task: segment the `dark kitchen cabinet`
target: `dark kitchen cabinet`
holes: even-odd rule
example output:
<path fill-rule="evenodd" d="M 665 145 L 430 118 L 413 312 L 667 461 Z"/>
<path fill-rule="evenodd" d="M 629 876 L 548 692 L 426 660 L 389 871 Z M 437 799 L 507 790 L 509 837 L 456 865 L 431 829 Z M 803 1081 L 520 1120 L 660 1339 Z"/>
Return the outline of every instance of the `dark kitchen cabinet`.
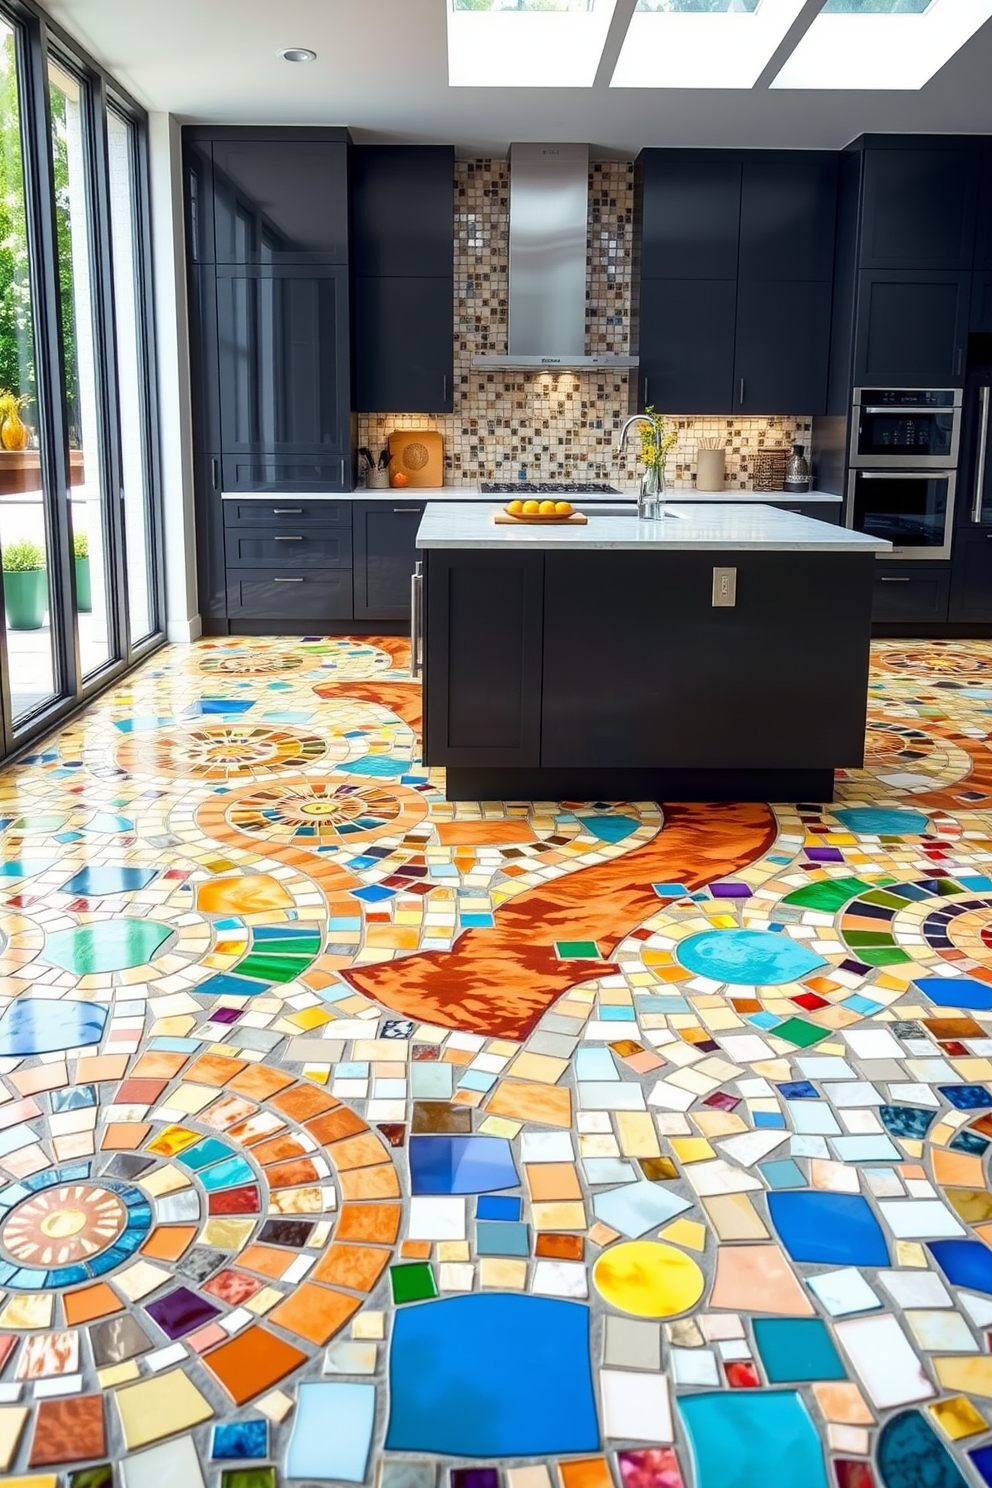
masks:
<path fill-rule="evenodd" d="M 950 584 L 950 565 L 918 562 L 901 565 L 881 559 L 875 566 L 872 618 L 875 625 L 942 625 L 947 622 Z"/>
<path fill-rule="evenodd" d="M 454 360 L 454 309 L 453 278 L 449 277 L 357 277 L 354 283 L 354 402 L 364 412 L 450 412 L 453 406 Z"/>
<path fill-rule="evenodd" d="M 352 570 L 298 574 L 288 565 L 283 573 L 256 572 L 249 570 L 229 569 L 227 576 L 227 611 L 236 633 L 238 622 L 306 622 L 304 634 L 312 629 L 311 623 L 346 622 L 352 615 Z"/>
<path fill-rule="evenodd" d="M 909 387 L 948 387 L 963 386 L 972 276 L 963 272 L 872 270 L 859 274 L 855 339 L 854 385 Z"/>
<path fill-rule="evenodd" d="M 734 394 L 734 412 L 763 414 L 825 413 L 830 330 L 831 282 L 781 282 L 738 284 Z"/>
<path fill-rule="evenodd" d="M 833 270 L 838 165 L 836 153 L 829 151 L 748 151 L 743 155 L 738 272 L 740 281 L 830 281 Z"/>
<path fill-rule="evenodd" d="M 992 623 L 992 531 L 977 527 L 969 529 L 960 529 L 955 533 L 952 562 L 949 619 L 954 622 Z"/>
<path fill-rule="evenodd" d="M 354 612 L 356 619 L 377 620 L 402 620 L 410 617 L 410 586 L 416 560 L 416 537 L 424 510 L 424 502 L 385 499 L 381 501 L 356 502 L 354 508 Z"/>
<path fill-rule="evenodd" d="M 354 149 L 352 159 L 353 263 L 357 277 L 426 278 L 451 277 L 453 272 L 454 174 L 454 148 L 445 146 L 361 146 Z"/>
<path fill-rule="evenodd" d="M 197 452 L 194 465 L 197 500 L 196 555 L 197 565 L 198 605 L 202 620 L 206 623 L 220 622 L 226 619 L 225 542 L 224 537 L 224 504 L 221 500 L 222 461 L 219 454 Z"/>
<path fill-rule="evenodd" d="M 861 268 L 957 270 L 964 271 L 972 269 L 975 239 L 979 157 L 976 145 L 970 140 L 924 138 L 877 143 L 869 136 L 864 142 L 859 261 Z"/>
<path fill-rule="evenodd" d="M 992 138 L 985 137 L 979 145 L 979 194 L 974 266 L 976 273 L 992 272 Z"/>
<path fill-rule="evenodd" d="M 349 258 L 348 144 L 346 132 L 287 128 L 261 130 L 236 128 L 215 131 L 211 142 L 213 171 L 212 198 L 216 263 L 269 265 L 346 264 Z"/>
<path fill-rule="evenodd" d="M 736 280 L 702 280 L 648 279 L 641 282 L 638 324 L 640 362 L 637 383 L 641 407 L 652 405 L 668 414 L 691 413 L 727 413 L 732 411 L 737 287 Z"/>
<path fill-rule="evenodd" d="M 971 330 L 977 333 L 992 334 L 992 273 L 976 273 L 973 277 L 971 304 Z"/>
<path fill-rule="evenodd" d="M 735 279 L 738 271 L 738 251 L 740 231 L 742 162 L 740 152 L 678 149 L 651 149 L 640 152 L 635 169 L 635 237 L 639 250 L 639 269 L 642 279 Z"/>
<path fill-rule="evenodd" d="M 220 269 L 216 278 L 220 401 L 222 446 L 226 454 L 246 453 L 276 455 L 343 453 L 350 446 L 349 288 L 347 268 L 315 267 Z"/>

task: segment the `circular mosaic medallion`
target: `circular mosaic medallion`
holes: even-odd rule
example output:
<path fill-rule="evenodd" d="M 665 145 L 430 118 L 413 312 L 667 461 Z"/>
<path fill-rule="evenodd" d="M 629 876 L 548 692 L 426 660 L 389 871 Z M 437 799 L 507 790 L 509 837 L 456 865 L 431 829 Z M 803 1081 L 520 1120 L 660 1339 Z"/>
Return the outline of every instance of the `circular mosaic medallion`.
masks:
<path fill-rule="evenodd" d="M 873 656 L 873 669 L 883 672 L 908 672 L 927 681 L 934 677 L 963 680 L 980 678 L 986 681 L 992 679 L 992 657 L 980 654 L 975 647 L 933 641 L 926 643 L 910 643 L 905 645 L 880 648 Z"/>
<path fill-rule="evenodd" d="M 158 735 L 150 742 L 145 738 L 131 736 L 122 743 L 117 752 L 118 763 L 131 774 L 149 774 L 222 782 L 298 770 L 318 761 L 331 765 L 346 759 L 352 750 L 347 740 L 263 726 L 218 725 L 204 727 L 183 733 Z"/>
<path fill-rule="evenodd" d="M 145 1196 L 129 1184 L 105 1180 L 98 1182 L 61 1182 L 73 1170 L 62 1168 L 45 1175 L 46 1186 L 9 1208 L 0 1225 L 0 1247 L 7 1262 L 17 1264 L 19 1271 L 6 1266 L 5 1285 L 16 1290 L 29 1290 L 93 1278 L 117 1267 L 134 1253 L 147 1235 L 152 1223 L 152 1209 Z"/>
<path fill-rule="evenodd" d="M 253 651 L 240 651 L 209 655 L 199 660 L 200 673 L 249 676 L 299 670 L 305 663 L 305 659 L 297 654 L 275 652 Z"/>
<path fill-rule="evenodd" d="M 681 942 L 676 951 L 677 960 L 690 971 L 717 981 L 740 985 L 777 985 L 794 981 L 827 964 L 806 946 L 780 934 L 764 931 L 726 929 L 699 933 Z"/>
<path fill-rule="evenodd" d="M 230 811 L 228 818 L 231 825 L 245 832 L 262 835 L 277 842 L 296 841 L 305 846 L 333 843 L 360 835 L 380 833 L 395 823 L 402 810 L 401 802 L 391 791 L 379 787 L 324 782 L 309 789 L 301 787 L 281 792 L 274 789 L 240 798 Z"/>
<path fill-rule="evenodd" d="M 607 1303 L 624 1312 L 646 1318 L 667 1318 L 683 1313 L 695 1305 L 703 1294 L 705 1283 L 701 1270 L 693 1259 L 672 1245 L 649 1241 L 634 1241 L 619 1244 L 603 1252 L 593 1267 L 593 1280 L 597 1290 Z"/>

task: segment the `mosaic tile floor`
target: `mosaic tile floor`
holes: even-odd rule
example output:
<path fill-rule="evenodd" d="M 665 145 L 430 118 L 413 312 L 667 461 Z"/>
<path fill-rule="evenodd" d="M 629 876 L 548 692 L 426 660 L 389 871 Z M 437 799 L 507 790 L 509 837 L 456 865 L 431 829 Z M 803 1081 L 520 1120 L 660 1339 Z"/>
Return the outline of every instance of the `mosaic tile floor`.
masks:
<path fill-rule="evenodd" d="M 778 807 L 579 803 L 451 805 L 417 759 L 420 699 L 399 640 L 222 641 L 164 652 L 0 783 L 0 1488 L 261 1488 L 332 1481 L 409 1488 L 959 1488 L 992 1483 L 992 1200 L 985 1160 L 992 1134 L 992 644 L 883 642 L 874 649 L 868 767 L 840 781 L 837 802 Z"/>

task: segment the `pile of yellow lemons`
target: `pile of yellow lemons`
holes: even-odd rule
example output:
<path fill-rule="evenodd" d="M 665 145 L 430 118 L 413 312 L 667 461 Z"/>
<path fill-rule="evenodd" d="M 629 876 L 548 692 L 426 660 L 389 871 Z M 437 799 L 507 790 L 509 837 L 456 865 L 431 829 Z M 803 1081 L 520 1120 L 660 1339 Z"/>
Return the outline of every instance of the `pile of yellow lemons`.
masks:
<path fill-rule="evenodd" d="M 573 514 L 573 508 L 570 502 L 563 500 L 557 502 L 549 499 L 540 501 L 533 499 L 522 501 L 517 498 L 508 503 L 506 510 L 511 516 L 532 516 L 536 515 L 547 516 L 567 516 Z"/>

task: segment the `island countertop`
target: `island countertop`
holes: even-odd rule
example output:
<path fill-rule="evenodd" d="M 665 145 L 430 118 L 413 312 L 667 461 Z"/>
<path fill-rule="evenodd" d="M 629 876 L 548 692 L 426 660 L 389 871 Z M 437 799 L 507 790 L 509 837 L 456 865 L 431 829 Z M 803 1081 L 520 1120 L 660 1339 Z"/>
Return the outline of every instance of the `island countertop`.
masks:
<path fill-rule="evenodd" d="M 640 520 L 633 510 L 606 512 L 588 510 L 588 524 L 543 524 L 495 525 L 493 515 L 500 510 L 499 502 L 429 502 L 416 537 L 418 549 L 501 549 L 526 547 L 532 550 L 676 551 L 835 552 L 850 555 L 888 552 L 890 542 L 770 506 L 720 503 L 669 502 L 666 517 L 656 521 Z"/>

